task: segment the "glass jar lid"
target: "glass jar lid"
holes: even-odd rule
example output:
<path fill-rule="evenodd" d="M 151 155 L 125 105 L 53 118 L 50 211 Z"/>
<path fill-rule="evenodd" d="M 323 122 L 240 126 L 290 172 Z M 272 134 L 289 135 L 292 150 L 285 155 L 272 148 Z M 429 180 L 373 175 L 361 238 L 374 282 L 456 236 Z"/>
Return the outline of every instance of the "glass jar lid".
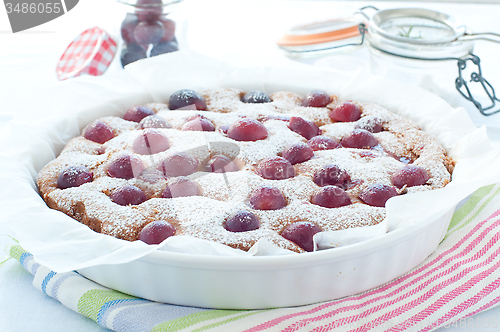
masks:
<path fill-rule="evenodd" d="M 460 58 L 468 55 L 472 52 L 474 44 L 472 40 L 464 39 L 468 29 L 462 22 L 446 14 L 435 11 L 419 8 L 399 8 L 377 11 L 370 19 L 368 25 L 368 42 L 371 47 L 391 54 L 405 57 L 442 60 L 448 58 Z"/>
<path fill-rule="evenodd" d="M 455 41 L 460 37 L 464 35 L 467 29 L 463 23 L 448 15 L 438 12 L 420 8 L 401 8 L 399 9 L 393 9 L 378 11 L 372 18 L 370 24 L 372 31 L 385 37 L 407 43 L 416 44 L 437 44 L 450 43 Z"/>

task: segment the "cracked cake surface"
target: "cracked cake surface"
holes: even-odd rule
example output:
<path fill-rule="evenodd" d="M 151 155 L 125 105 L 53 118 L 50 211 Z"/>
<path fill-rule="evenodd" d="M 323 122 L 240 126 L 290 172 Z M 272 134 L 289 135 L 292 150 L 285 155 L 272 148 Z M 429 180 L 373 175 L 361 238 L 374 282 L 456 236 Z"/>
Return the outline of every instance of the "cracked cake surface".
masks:
<path fill-rule="evenodd" d="M 411 121 L 374 104 L 341 100 L 337 96 L 315 91 L 306 97 L 286 90 L 268 94 L 253 91 L 253 99 L 248 99 L 248 93 L 237 89 L 223 88 L 197 92 L 183 89 L 184 99 L 176 92 L 166 103 L 152 103 L 133 107 L 122 117 L 103 117 L 90 124 L 82 131 L 82 135 L 69 141 L 59 156 L 40 171 L 37 181 L 40 193 L 49 207 L 61 211 L 98 232 L 130 241 L 155 237 L 157 242 L 166 237 L 156 234 L 187 235 L 224 244 L 237 249 L 247 250 L 262 237 L 279 247 L 297 252 L 310 251 L 313 233 L 379 224 L 385 217 L 384 201 L 394 196 L 444 187 L 451 179 L 453 162 L 438 141 Z M 179 100 L 187 105 L 173 107 Z"/>

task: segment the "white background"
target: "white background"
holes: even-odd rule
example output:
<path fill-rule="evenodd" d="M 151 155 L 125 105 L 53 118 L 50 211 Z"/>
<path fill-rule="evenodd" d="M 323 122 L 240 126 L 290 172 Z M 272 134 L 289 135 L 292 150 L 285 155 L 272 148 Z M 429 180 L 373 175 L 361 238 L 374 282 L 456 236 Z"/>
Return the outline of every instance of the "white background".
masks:
<path fill-rule="evenodd" d="M 476 32 L 485 31 L 500 33 L 500 0 L 489 0 L 482 3 L 450 2 L 436 3 L 432 2 L 302 1 L 255 0 L 251 1 L 235 0 L 230 1 L 187 0 L 171 15 L 176 15 L 178 20 L 178 36 L 181 48 L 189 48 L 201 53 L 216 57 L 223 57 L 234 54 L 255 58 L 263 57 L 279 59 L 284 57 L 274 42 L 290 25 L 331 18 L 349 16 L 357 9 L 369 4 L 382 9 L 400 7 L 423 7 L 447 13 L 463 21 Z M 0 4 L 0 136 L 3 126 L 14 115 L 22 116 L 24 100 L 34 92 L 56 84 L 55 67 L 63 51 L 77 34 L 93 26 L 101 26 L 116 38 L 120 22 L 123 17 L 124 8 L 112 0 L 80 0 L 79 4 L 71 11 L 55 20 L 23 32 L 12 34 L 5 8 Z M 23 269 L 17 261 L 9 260 L 0 270 L 0 331 L 97 331 L 104 330 L 91 320 L 71 311 L 31 286 L 32 276 Z M 476 42 L 475 52 L 482 59 L 483 73 L 500 95 L 500 44 Z M 500 114 L 492 117 L 483 117 L 465 100 L 457 100 L 455 106 L 465 106 L 477 126 L 486 125 L 490 136 L 496 143 L 500 144 Z M 456 331 L 477 331 L 500 330 L 500 326 L 484 328 L 484 323 L 495 321 L 500 325 L 500 309 L 493 309 L 473 317 L 476 327 L 482 322 L 483 327 L 474 329 L 455 327 L 441 330 Z M 369 53 L 365 47 L 351 54 L 339 56 L 351 56 L 359 61 L 360 66 L 370 66 Z M 303 60 L 311 64 L 334 67 L 339 65 L 335 55 L 326 58 Z M 108 71 L 122 70 L 117 56 Z M 12 242 L 8 236 L 0 235 L 0 248 Z M 9 233 L 2 226 L 0 213 L 0 234 Z M 0 261 L 7 257 L 0 252 Z"/>

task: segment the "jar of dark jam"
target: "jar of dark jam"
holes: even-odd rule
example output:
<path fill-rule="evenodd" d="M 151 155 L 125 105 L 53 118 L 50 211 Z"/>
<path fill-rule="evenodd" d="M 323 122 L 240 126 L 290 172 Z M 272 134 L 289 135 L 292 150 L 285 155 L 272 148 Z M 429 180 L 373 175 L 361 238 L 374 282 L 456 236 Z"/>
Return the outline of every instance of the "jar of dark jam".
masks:
<path fill-rule="evenodd" d="M 126 9 L 125 16 L 121 23 L 120 31 L 122 42 L 120 57 L 121 57 L 121 63 L 123 67 L 138 60 L 176 51 L 180 48 L 176 36 L 176 26 L 175 15 L 172 14 L 176 4 L 183 0 L 118 0 L 118 2 L 124 4 Z"/>

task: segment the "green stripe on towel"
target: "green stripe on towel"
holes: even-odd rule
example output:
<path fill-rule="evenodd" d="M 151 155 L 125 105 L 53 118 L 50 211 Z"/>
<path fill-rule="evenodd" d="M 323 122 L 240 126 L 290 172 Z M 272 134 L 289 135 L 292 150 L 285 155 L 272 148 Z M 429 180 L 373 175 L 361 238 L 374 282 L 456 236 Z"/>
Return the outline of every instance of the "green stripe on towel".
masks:
<path fill-rule="evenodd" d="M 21 257 L 24 253 L 27 253 L 27 251 L 23 249 L 20 245 L 11 245 L 9 249 L 9 255 L 19 261 Z"/>
<path fill-rule="evenodd" d="M 196 324 L 202 322 L 236 314 L 242 312 L 237 310 L 210 310 L 192 314 L 186 316 L 171 320 L 160 324 L 156 326 L 152 330 L 152 332 L 173 332 L 178 331 Z M 244 312 L 245 314 L 248 312 Z"/>
<path fill-rule="evenodd" d="M 117 291 L 111 290 L 94 289 L 88 291 L 79 299 L 78 304 L 78 312 L 83 315 L 96 321 L 100 310 L 106 303 L 112 301 L 116 300 L 133 299 L 137 298 Z"/>
<path fill-rule="evenodd" d="M 495 189 L 496 185 L 491 185 L 480 188 L 474 194 L 472 194 L 465 204 L 460 207 L 455 211 L 449 226 L 445 239 L 450 235 L 467 225 L 479 215 L 495 196 L 497 196 L 500 192 L 500 186 Z M 476 207 L 488 195 L 490 195 L 473 214 L 469 216 L 469 218 L 465 219 Z"/>

